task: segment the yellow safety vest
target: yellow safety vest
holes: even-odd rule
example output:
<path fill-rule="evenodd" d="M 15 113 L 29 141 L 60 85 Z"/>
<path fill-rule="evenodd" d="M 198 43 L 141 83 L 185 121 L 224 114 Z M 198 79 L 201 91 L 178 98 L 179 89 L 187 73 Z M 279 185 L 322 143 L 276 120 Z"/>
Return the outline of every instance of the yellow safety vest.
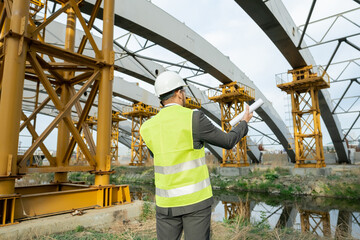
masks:
<path fill-rule="evenodd" d="M 205 153 L 204 149 L 193 149 L 192 124 L 192 117 L 193 111 L 177 105 L 164 108 L 155 116 L 143 124 L 140 130 L 141 135 L 149 149 L 153 152 L 154 156 L 155 181 L 156 191 L 156 204 L 160 207 L 176 207 L 185 206 L 197 203 L 212 197 L 212 191 L 207 166 L 205 162 Z"/>

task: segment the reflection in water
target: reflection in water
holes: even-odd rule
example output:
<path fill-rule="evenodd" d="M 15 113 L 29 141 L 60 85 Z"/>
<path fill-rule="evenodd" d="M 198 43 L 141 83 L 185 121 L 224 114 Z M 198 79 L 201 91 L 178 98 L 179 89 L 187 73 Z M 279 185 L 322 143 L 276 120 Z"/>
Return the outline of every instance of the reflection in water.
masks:
<path fill-rule="evenodd" d="M 132 201 L 135 200 L 140 200 L 153 202 L 155 201 L 154 188 L 153 186 L 141 185 L 142 186 L 132 185 L 130 187 L 130 196 Z"/>
<path fill-rule="evenodd" d="M 225 219 L 232 219 L 236 217 L 237 216 L 241 217 L 243 220 L 247 220 L 250 221 L 250 216 L 251 212 L 250 207 L 250 201 L 240 201 L 236 203 L 232 202 L 221 201 L 224 206 L 225 214 Z"/>
<path fill-rule="evenodd" d="M 330 237 L 346 237 L 351 236 L 360 240 L 360 202 L 355 200 L 305 197 L 285 199 L 275 195 L 248 193 L 242 193 L 214 191 L 215 202 L 213 208 L 212 219 L 215 221 L 222 221 L 225 219 L 233 219 L 238 216 L 245 220 L 255 223 L 268 223 L 271 228 L 293 228 L 300 231 L 309 232 L 321 236 Z M 133 200 L 140 199 L 138 200 L 154 201 L 155 197 L 154 192 L 154 186 L 142 186 L 130 186 L 131 195 Z"/>
<path fill-rule="evenodd" d="M 286 228 L 284 227 L 290 228 L 294 226 L 294 224 L 296 216 L 296 209 L 292 206 L 287 204 L 286 206 L 284 203 L 283 208 L 278 221 L 277 222 L 275 227 L 278 228 Z"/>
<path fill-rule="evenodd" d="M 348 211 L 340 210 L 338 213 L 338 219 L 336 229 L 335 236 L 341 238 L 341 237 L 345 238 L 350 236 L 350 234 L 348 234 L 352 232 L 352 220 L 354 216 L 354 220 L 357 221 L 357 219 L 354 215 L 354 214 Z M 358 226 L 360 226 L 359 222 L 357 222 Z M 357 215 L 360 216 L 360 214 Z"/>
<path fill-rule="evenodd" d="M 360 216 L 360 204 L 354 201 L 334 199 L 334 201 L 328 198 L 304 198 L 280 199 L 279 196 L 275 196 L 260 194 L 252 194 L 248 193 L 239 195 L 226 193 L 216 192 L 215 195 L 217 202 L 214 208 L 213 216 L 215 216 L 214 220 L 232 219 L 238 216 L 245 220 L 248 220 L 254 223 L 268 223 L 271 228 L 278 228 L 291 227 L 304 232 L 309 232 L 315 235 L 329 237 L 333 236 L 340 237 L 346 237 L 350 236 L 360 239 L 360 226 L 359 222 Z M 223 213 L 221 208 L 224 209 Z"/>
<path fill-rule="evenodd" d="M 330 221 L 330 216 L 329 212 L 316 211 L 312 210 L 313 211 L 307 210 L 299 209 L 299 211 L 301 222 L 301 228 L 303 232 L 310 232 L 317 235 L 320 233 L 324 236 L 328 237 L 331 236 Z"/>

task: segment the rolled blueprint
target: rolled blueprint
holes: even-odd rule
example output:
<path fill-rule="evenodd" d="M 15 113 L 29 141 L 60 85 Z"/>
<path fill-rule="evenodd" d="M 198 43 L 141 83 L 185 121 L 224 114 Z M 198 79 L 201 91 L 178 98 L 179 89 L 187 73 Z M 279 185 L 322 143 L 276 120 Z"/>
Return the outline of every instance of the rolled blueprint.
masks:
<path fill-rule="evenodd" d="M 251 113 L 264 104 L 263 100 L 261 98 L 259 99 L 249 106 L 249 113 Z M 245 113 L 245 111 L 242 112 L 231 120 L 230 123 L 230 124 L 232 127 L 238 123 L 243 117 Z"/>

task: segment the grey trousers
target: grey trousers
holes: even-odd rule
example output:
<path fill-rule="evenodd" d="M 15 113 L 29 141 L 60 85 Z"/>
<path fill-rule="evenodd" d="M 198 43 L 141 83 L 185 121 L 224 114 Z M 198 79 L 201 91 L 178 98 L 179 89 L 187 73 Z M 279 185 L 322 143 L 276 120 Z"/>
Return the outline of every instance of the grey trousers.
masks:
<path fill-rule="evenodd" d="M 177 216 L 170 216 L 162 214 L 157 212 L 156 216 L 157 240 L 179 240 L 181 237 L 183 229 L 184 231 L 185 240 L 209 240 L 210 238 L 211 209 L 211 206 L 204 209 L 186 214 Z"/>

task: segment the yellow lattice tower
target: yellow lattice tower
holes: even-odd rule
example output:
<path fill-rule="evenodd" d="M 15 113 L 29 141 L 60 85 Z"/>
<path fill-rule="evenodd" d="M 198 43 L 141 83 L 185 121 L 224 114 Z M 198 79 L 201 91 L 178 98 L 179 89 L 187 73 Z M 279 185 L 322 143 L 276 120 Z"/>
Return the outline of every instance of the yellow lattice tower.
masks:
<path fill-rule="evenodd" d="M 76 147 L 76 161 L 79 165 L 80 162 L 86 162 L 85 157 L 86 156 L 82 153 L 80 148 L 78 144 Z M 84 141 L 85 141 L 85 136 L 83 132 L 81 135 L 81 136 Z"/>
<path fill-rule="evenodd" d="M 244 110 L 244 102 L 251 101 L 255 99 L 255 90 L 245 85 L 241 84 L 237 82 L 231 82 L 233 83 L 225 84 L 220 86 L 221 91 L 209 91 L 209 99 L 219 103 L 221 108 L 221 115 L 222 131 L 229 132 L 232 128 L 229 122 L 236 116 Z M 235 148 L 228 150 L 223 148 L 223 162 L 220 167 L 240 167 L 249 166 L 247 159 L 246 137 L 243 137 L 240 142 L 236 144 Z"/>
<path fill-rule="evenodd" d="M 123 112 L 123 116 L 128 116 L 132 118 L 132 133 L 131 156 L 131 163 L 128 165 L 135 166 L 133 165 L 140 166 L 144 165 L 146 161 L 150 156 L 145 144 L 140 134 L 140 128 L 142 124 L 152 116 L 156 115 L 159 111 L 159 109 L 147 105 L 141 102 L 135 104 L 133 104 L 132 108 L 124 108 Z"/>
<path fill-rule="evenodd" d="M 48 0 L 30 0 L 30 5 L 29 9 L 30 19 L 29 19 L 31 27 L 35 28 L 40 25 L 40 24 L 45 22 L 47 18 L 47 14 Z M 45 39 L 45 30 L 43 29 L 43 30 L 38 32 L 38 38 L 41 42 L 42 41 Z"/>
<path fill-rule="evenodd" d="M 277 81 L 282 81 L 277 83 L 277 86 L 283 91 L 291 95 L 292 112 L 294 131 L 294 137 L 296 160 L 295 168 L 321 168 L 326 166 L 324 159 L 324 155 L 320 119 L 320 112 L 318 96 L 319 89 L 330 88 L 330 78 L 321 67 L 317 67 L 313 68 L 311 65 L 301 68 L 288 71 L 288 74 L 292 74 L 292 81 L 286 82 L 281 78 L 277 77 Z"/>
<path fill-rule="evenodd" d="M 86 123 L 89 127 L 91 131 L 91 136 L 93 133 L 94 127 L 97 123 L 97 119 L 96 116 L 87 116 L 86 120 L 85 121 L 85 125 Z M 76 145 L 76 161 L 78 164 L 82 162 L 86 163 L 86 159 L 84 154 L 81 150 L 79 146 L 80 145 Z M 84 130 L 83 132 L 82 130 L 81 136 L 85 143 L 88 144 L 86 141 L 85 136 Z"/>
<path fill-rule="evenodd" d="M 187 96 L 186 95 L 185 107 L 192 109 L 200 109 L 201 107 L 201 103 L 200 99 L 195 98 Z"/>
<path fill-rule="evenodd" d="M 33 17 L 40 11 L 44 8 L 45 4 L 47 4 L 47 0 L 31 0 L 30 3 L 30 16 Z"/>
<path fill-rule="evenodd" d="M 300 208 L 299 213 L 300 213 L 301 227 L 302 232 L 308 232 L 319 235 L 319 231 L 326 237 L 330 237 L 331 235 L 330 216 L 329 212 L 317 211 L 311 210 L 301 210 Z"/>
<path fill-rule="evenodd" d="M 127 119 L 122 117 L 121 118 L 120 112 L 117 112 L 113 111 L 112 116 L 112 123 L 111 142 L 111 162 L 117 162 L 118 158 L 118 151 L 119 133 L 119 122 L 124 121 Z"/>

